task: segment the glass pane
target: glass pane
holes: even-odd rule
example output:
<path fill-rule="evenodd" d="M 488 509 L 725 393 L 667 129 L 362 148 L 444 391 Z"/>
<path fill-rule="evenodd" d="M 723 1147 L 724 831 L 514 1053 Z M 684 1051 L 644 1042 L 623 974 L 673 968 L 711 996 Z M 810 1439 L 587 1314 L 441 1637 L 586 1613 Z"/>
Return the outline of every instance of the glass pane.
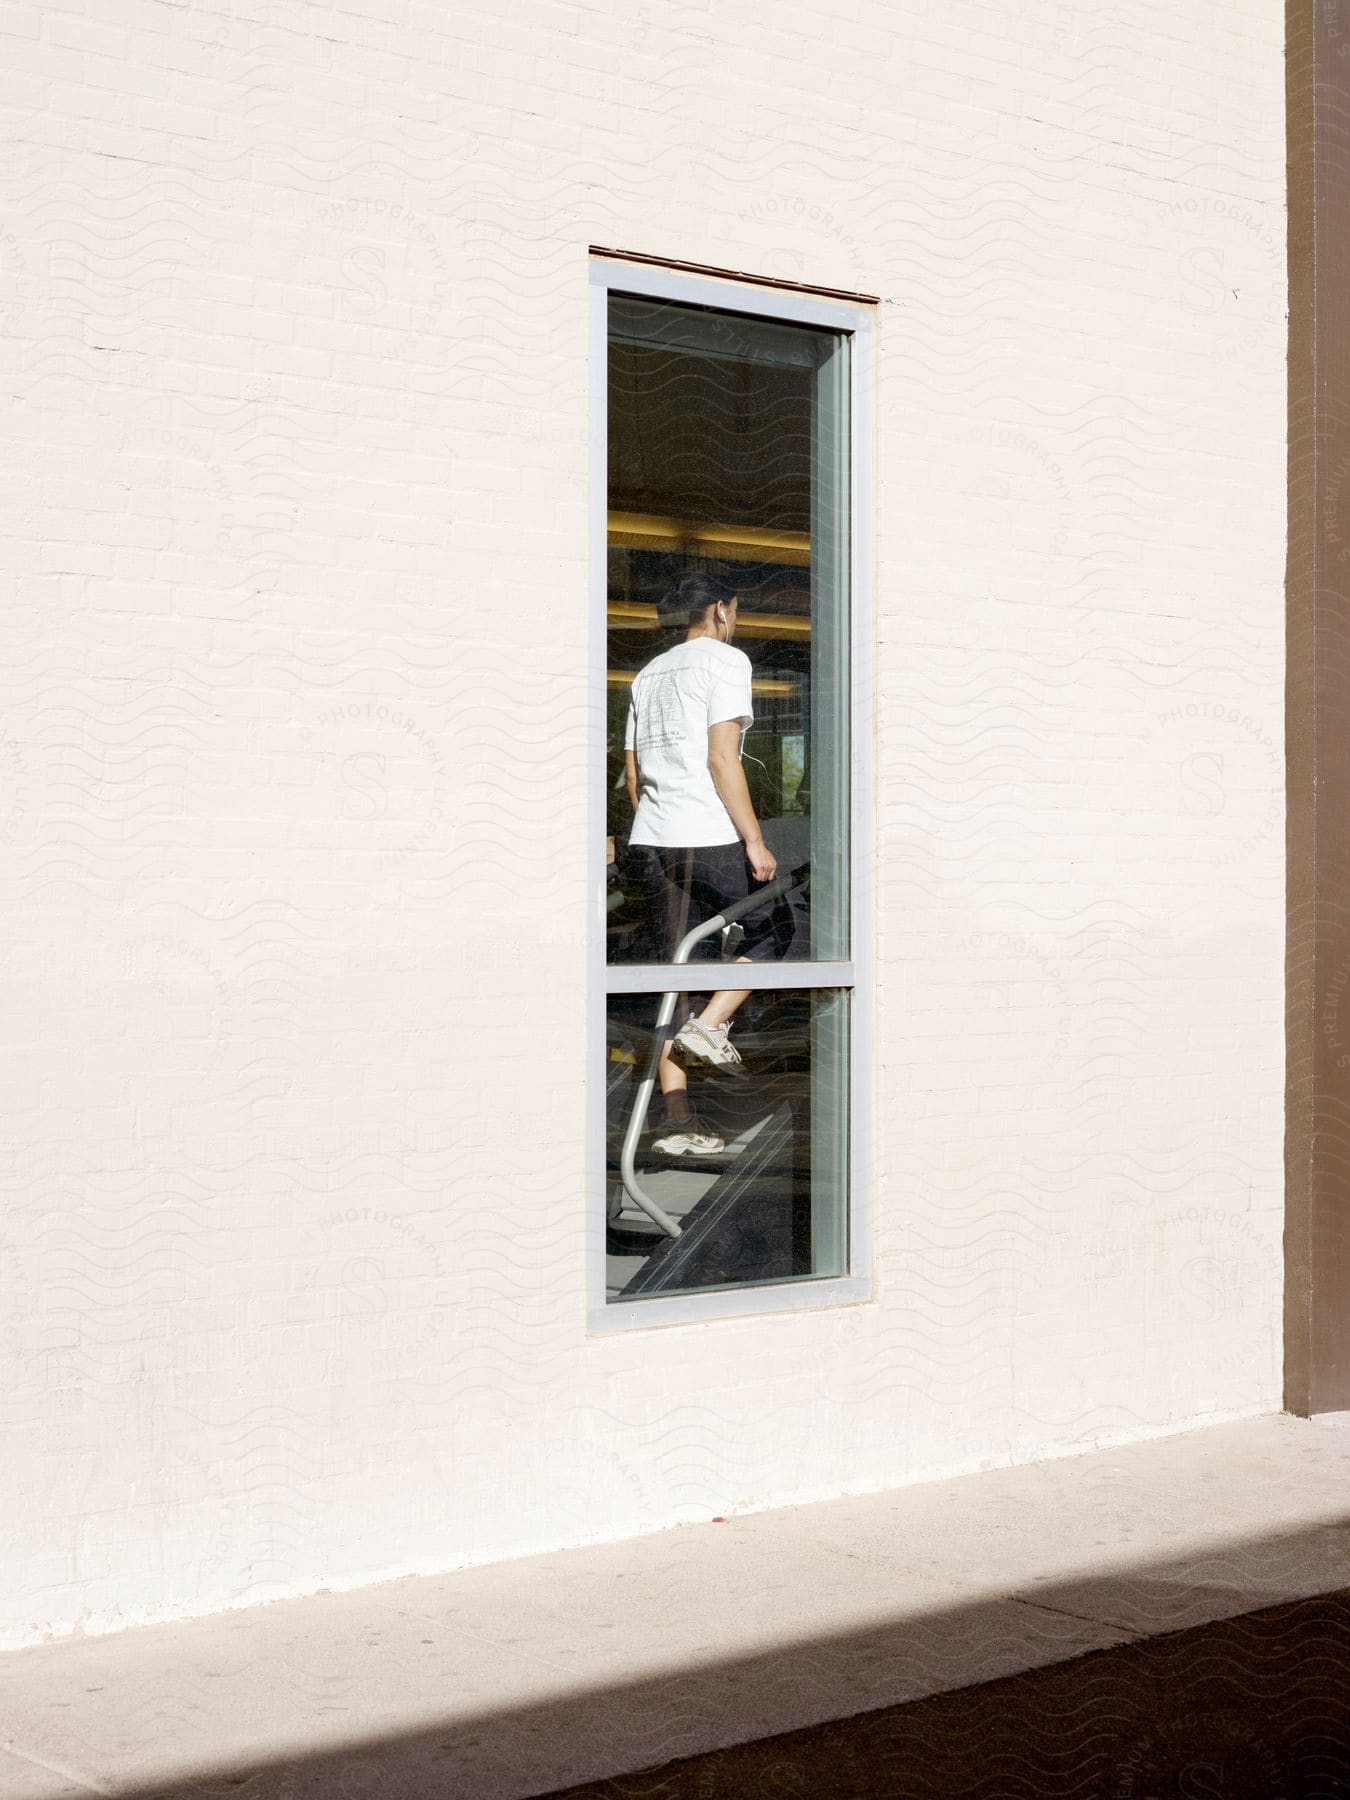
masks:
<path fill-rule="evenodd" d="M 848 341 L 844 334 L 664 302 L 615 295 L 610 302 L 608 469 L 608 957 L 610 961 L 671 961 L 680 935 L 762 886 L 747 848 L 746 816 L 722 790 L 736 775 L 709 762 L 710 731 L 720 722 L 739 729 L 743 800 L 785 891 L 741 921 L 741 940 L 752 959 L 847 959 Z M 640 800 L 636 820 L 627 782 L 626 737 L 631 736 Z"/>
<path fill-rule="evenodd" d="M 848 993 L 841 990 L 755 990 L 738 1006 L 726 1035 L 739 1061 L 709 1061 L 709 1046 L 689 1023 L 707 1012 L 714 995 L 612 995 L 608 1002 L 606 1054 L 607 1128 L 607 1296 L 610 1302 L 843 1274 L 846 1269 Z"/>

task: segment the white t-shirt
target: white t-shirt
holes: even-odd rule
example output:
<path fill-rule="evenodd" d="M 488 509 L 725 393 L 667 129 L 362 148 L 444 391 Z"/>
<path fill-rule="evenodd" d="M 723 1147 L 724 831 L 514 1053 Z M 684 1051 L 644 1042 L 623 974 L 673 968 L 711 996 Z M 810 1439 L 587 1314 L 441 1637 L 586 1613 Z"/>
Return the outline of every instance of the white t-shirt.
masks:
<path fill-rule="evenodd" d="M 716 789 L 709 766 L 708 730 L 715 724 L 733 720 L 742 725 L 741 741 L 752 720 L 750 660 L 744 653 L 711 637 L 700 637 L 685 642 L 654 658 L 638 673 L 633 684 L 624 745 L 636 752 L 641 794 L 629 843 L 677 847 L 709 847 L 739 842 L 739 833 Z"/>

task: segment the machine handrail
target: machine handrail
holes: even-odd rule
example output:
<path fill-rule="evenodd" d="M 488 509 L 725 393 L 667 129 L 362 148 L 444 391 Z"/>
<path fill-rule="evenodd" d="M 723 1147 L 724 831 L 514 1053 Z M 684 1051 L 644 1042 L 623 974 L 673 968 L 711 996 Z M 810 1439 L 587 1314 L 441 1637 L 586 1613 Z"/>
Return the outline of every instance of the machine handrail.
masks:
<path fill-rule="evenodd" d="M 624 1193 L 670 1238 L 680 1237 L 682 1228 L 641 1188 L 636 1171 L 636 1152 L 655 1086 L 661 1054 L 678 997 L 678 990 L 665 993 L 655 1023 L 646 1069 L 639 1084 L 621 1154 L 620 1169 Z M 680 942 L 671 960 L 674 965 L 686 964 L 696 944 L 727 927 L 749 911 L 785 896 L 810 874 L 809 860 L 722 910 L 717 915 L 688 932 Z"/>

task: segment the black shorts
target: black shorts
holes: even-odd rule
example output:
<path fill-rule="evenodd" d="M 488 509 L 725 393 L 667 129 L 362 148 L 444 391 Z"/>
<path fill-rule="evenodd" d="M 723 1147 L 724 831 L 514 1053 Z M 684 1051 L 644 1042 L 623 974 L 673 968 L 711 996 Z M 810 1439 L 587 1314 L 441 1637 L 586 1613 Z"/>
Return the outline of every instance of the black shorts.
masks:
<path fill-rule="evenodd" d="M 671 961 L 682 938 L 690 931 L 765 885 L 752 876 L 741 841 L 732 844 L 693 848 L 654 847 L 663 889 L 662 935 L 664 940 L 663 960 Z M 792 915 L 783 899 L 743 912 L 736 921 L 746 934 L 734 953 L 754 961 L 774 960 L 782 955 L 792 936 Z M 689 961 L 717 960 L 722 954 L 721 932 L 714 932 L 694 946 Z"/>

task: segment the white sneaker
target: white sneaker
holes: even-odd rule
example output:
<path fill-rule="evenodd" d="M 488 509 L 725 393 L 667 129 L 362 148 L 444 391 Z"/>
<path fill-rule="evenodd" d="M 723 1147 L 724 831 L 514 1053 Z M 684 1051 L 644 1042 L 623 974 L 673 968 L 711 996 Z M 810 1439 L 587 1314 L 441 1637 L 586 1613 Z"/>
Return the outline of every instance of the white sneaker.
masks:
<path fill-rule="evenodd" d="M 673 1039 L 673 1047 L 701 1062 L 717 1067 L 730 1067 L 743 1063 L 740 1054 L 729 1040 L 729 1025 L 708 1027 L 696 1018 L 690 1018 Z"/>
<path fill-rule="evenodd" d="M 725 1150 L 725 1142 L 722 1137 L 691 1119 L 672 1124 L 652 1144 L 653 1151 L 673 1157 L 715 1155 Z"/>

